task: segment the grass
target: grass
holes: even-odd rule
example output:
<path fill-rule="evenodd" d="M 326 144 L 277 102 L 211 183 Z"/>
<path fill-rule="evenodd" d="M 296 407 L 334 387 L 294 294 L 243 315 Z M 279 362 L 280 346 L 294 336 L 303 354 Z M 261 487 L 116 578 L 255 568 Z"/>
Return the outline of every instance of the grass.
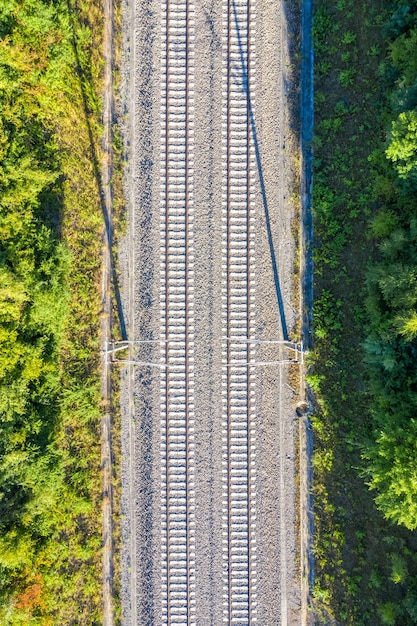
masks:
<path fill-rule="evenodd" d="M 0 459 L 3 483 L 7 459 L 9 482 L 13 479 L 10 462 L 17 455 L 33 465 L 30 488 L 40 497 L 26 500 L 22 485 L 17 485 L 16 497 L 22 494 L 20 506 L 14 507 L 16 519 L 10 531 L 1 536 L 0 591 L 1 595 L 0 622 L 5 625 L 58 624 L 98 625 L 102 623 L 102 547 L 100 433 L 100 363 L 99 324 L 101 312 L 100 290 L 103 223 L 100 182 L 101 144 L 102 131 L 101 120 L 103 14 L 101 0 L 58 0 L 52 5 L 33 0 L 15 4 L 11 1 L 0 10 L 0 27 L 14 25 L 13 38 L 2 40 L 2 62 L 12 59 L 15 80 L 21 80 L 22 105 L 42 126 L 43 132 L 34 136 L 28 132 L 28 142 L 35 145 L 49 138 L 47 146 L 58 174 L 54 179 L 54 193 L 43 194 L 35 217 L 59 244 L 58 249 L 62 255 L 61 274 L 50 280 L 61 283 L 55 299 L 50 306 L 44 298 L 44 318 L 48 321 L 47 305 L 59 313 L 60 326 L 56 332 L 59 350 L 50 357 L 48 375 L 58 381 L 52 392 L 45 385 L 30 414 L 23 417 L 46 436 L 38 437 L 37 454 L 23 448 L 24 429 L 17 405 L 10 413 L 17 422 L 9 442 L 18 450 Z M 35 382 L 40 365 L 34 356 L 23 375 Z M 2 247 L 8 232 L 4 228 L 0 234 Z M 2 21 L 10 7 L 11 22 Z M 33 343 L 34 339 L 25 331 L 25 341 Z M 52 160 L 43 162 L 42 168 L 52 167 Z M 118 212 L 120 208 L 120 180 L 118 186 Z M 7 292 L 1 292 L 0 297 L 7 300 Z M 47 27 L 49 35 L 45 37 L 42 30 Z M 47 339 L 35 337 L 43 345 Z M 48 26 L 47 19 L 53 20 L 53 27 Z M 120 613 L 116 597 L 116 614 Z"/>

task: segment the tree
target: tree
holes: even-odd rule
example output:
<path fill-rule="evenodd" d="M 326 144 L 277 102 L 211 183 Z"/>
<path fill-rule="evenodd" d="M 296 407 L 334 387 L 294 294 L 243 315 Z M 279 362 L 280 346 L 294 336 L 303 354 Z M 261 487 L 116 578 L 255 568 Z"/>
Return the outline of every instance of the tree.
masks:
<path fill-rule="evenodd" d="M 391 138 L 390 143 L 386 151 L 386 155 L 393 163 L 397 171 L 399 178 L 403 183 L 403 189 L 417 188 L 417 112 L 414 110 L 400 113 L 399 117 L 392 123 Z"/>
<path fill-rule="evenodd" d="M 394 424 L 387 424 L 387 428 L 381 432 L 374 445 L 368 451 L 367 456 L 369 463 L 368 470 L 370 477 L 369 484 L 371 488 L 378 491 L 375 501 L 386 517 L 413 530 L 417 528 L 417 468 L 415 462 L 417 451 L 417 420 L 412 417 L 414 408 L 410 407 L 410 416 L 408 424 L 404 427 Z"/>

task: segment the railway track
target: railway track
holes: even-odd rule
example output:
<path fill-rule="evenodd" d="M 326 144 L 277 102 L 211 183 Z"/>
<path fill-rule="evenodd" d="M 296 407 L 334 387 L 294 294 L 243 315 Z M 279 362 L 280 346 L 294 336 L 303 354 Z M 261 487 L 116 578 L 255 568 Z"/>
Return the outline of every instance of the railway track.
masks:
<path fill-rule="evenodd" d="M 293 418 L 294 391 L 289 385 L 288 350 L 298 350 L 289 338 L 297 319 L 291 307 L 293 262 L 296 252 L 289 222 L 296 216 L 289 200 L 291 159 L 292 137 L 288 131 L 286 48 L 285 9 L 290 3 L 258 3 L 254 0 L 223 0 L 199 4 L 194 0 L 163 0 L 156 5 L 148 0 L 124 0 L 127 13 L 125 97 L 130 123 L 127 134 L 129 157 L 129 236 L 120 251 L 125 267 L 125 299 L 129 314 L 129 341 L 111 342 L 106 348 L 110 362 L 128 365 L 122 377 L 123 401 L 122 533 L 123 539 L 121 600 L 123 625 L 154 623 L 166 626 L 207 624 L 236 626 L 299 625 L 296 500 L 294 441 L 297 425 Z"/>
<path fill-rule="evenodd" d="M 162 10 L 161 134 L 160 287 L 161 315 L 160 319 L 161 353 L 161 442 L 162 620 L 164 624 L 196 624 L 195 555 L 194 430 L 194 315 L 193 292 L 194 267 L 193 228 L 193 175 L 194 85 L 193 79 L 194 5 L 187 0 L 165 1 Z M 247 340 L 254 336 L 255 300 L 254 273 L 254 187 L 256 163 L 251 132 L 249 85 L 253 72 L 253 40 L 251 26 L 254 13 L 249 0 L 226 0 L 223 5 L 223 98 L 222 121 L 224 171 L 222 197 L 223 246 L 222 303 L 223 364 L 222 393 L 223 416 L 222 421 L 222 495 L 223 623 L 244 625 L 256 623 L 257 587 L 256 561 L 255 444 L 254 415 L 255 410 L 254 345 Z"/>
<path fill-rule="evenodd" d="M 223 25 L 223 37 L 227 44 L 223 61 L 223 158 L 226 165 L 223 186 L 222 208 L 223 230 L 223 305 L 222 309 L 223 327 L 226 338 L 223 354 L 223 562 L 224 569 L 223 622 L 230 624 L 252 624 L 256 622 L 257 589 L 255 532 L 256 528 L 255 479 L 254 473 L 255 455 L 255 433 L 254 429 L 255 395 L 254 369 L 250 366 L 255 359 L 254 344 L 247 341 L 254 336 L 255 298 L 254 273 L 254 230 L 255 222 L 253 196 L 256 165 L 251 137 L 251 121 L 250 117 L 251 99 L 249 89 L 253 71 L 254 45 L 251 28 L 254 15 L 250 0 L 229 0 L 224 4 Z"/>
<path fill-rule="evenodd" d="M 161 358 L 166 367 L 162 368 L 161 383 L 161 452 L 162 464 L 161 487 L 162 546 L 162 619 L 164 624 L 195 624 L 195 585 L 194 458 L 193 454 L 194 440 L 193 357 L 194 335 L 193 280 L 193 103 L 194 94 L 193 71 L 194 9 L 192 2 L 167 0 L 163 6 L 162 39 L 161 131 L 161 218 L 160 227 L 161 267 L 160 271 L 161 299 L 161 337 L 163 344 Z"/>

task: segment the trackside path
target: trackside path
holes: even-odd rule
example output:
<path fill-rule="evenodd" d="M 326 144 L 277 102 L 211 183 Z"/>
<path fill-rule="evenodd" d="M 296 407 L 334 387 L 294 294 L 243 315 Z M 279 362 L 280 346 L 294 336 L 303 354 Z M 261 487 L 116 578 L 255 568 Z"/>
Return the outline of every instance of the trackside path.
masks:
<path fill-rule="evenodd" d="M 112 519 L 113 507 L 112 476 L 112 436 L 110 368 L 105 351 L 111 336 L 111 284 L 112 262 L 112 187 L 111 183 L 112 175 L 112 125 L 114 108 L 113 97 L 113 7 L 112 0 L 103 0 L 104 27 L 103 46 L 104 68 L 103 103 L 103 160 L 101 172 L 103 195 L 102 199 L 106 215 L 103 239 L 102 282 L 101 286 L 102 314 L 100 326 L 101 334 L 102 371 L 101 376 L 101 389 L 103 409 L 103 414 L 101 420 L 101 457 L 103 502 L 103 626 L 113 626 L 113 523 Z"/>

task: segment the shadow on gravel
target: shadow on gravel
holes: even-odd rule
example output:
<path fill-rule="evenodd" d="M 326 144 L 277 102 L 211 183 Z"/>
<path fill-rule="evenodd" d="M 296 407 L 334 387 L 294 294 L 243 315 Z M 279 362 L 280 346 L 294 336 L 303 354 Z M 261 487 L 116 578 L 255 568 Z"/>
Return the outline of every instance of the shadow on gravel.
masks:
<path fill-rule="evenodd" d="M 94 173 L 99 194 L 105 229 L 105 234 L 110 256 L 111 270 L 110 272 L 113 285 L 119 322 L 121 338 L 124 340 L 128 339 L 127 335 L 125 318 L 121 298 L 119 282 L 116 269 L 115 254 L 113 248 L 113 232 L 111 219 L 105 199 L 105 191 L 102 180 L 101 171 L 101 166 L 98 158 L 90 119 L 91 111 L 88 100 L 87 84 L 93 80 L 89 73 L 82 65 L 78 48 L 76 34 L 76 26 L 74 22 L 74 9 L 71 5 L 70 0 L 67 0 L 68 14 L 70 17 L 72 36 L 71 34 L 72 46 L 76 63 L 76 74 L 78 78 L 82 97 L 86 124 L 89 140 L 91 157 Z"/>
<path fill-rule="evenodd" d="M 241 60 L 241 70 L 239 78 L 241 79 L 243 92 L 246 96 L 250 123 L 254 144 L 257 167 L 262 198 L 270 253 L 272 267 L 274 278 L 276 296 L 279 310 L 283 338 L 286 342 L 289 339 L 287 325 L 285 317 L 284 306 L 278 271 L 276 256 L 271 227 L 268 203 L 263 172 L 261 157 L 257 134 L 255 119 L 251 101 L 248 79 L 248 72 L 244 57 L 243 47 L 241 37 L 237 16 L 236 4 L 235 0 L 232 1 L 235 25 L 237 34 Z"/>

